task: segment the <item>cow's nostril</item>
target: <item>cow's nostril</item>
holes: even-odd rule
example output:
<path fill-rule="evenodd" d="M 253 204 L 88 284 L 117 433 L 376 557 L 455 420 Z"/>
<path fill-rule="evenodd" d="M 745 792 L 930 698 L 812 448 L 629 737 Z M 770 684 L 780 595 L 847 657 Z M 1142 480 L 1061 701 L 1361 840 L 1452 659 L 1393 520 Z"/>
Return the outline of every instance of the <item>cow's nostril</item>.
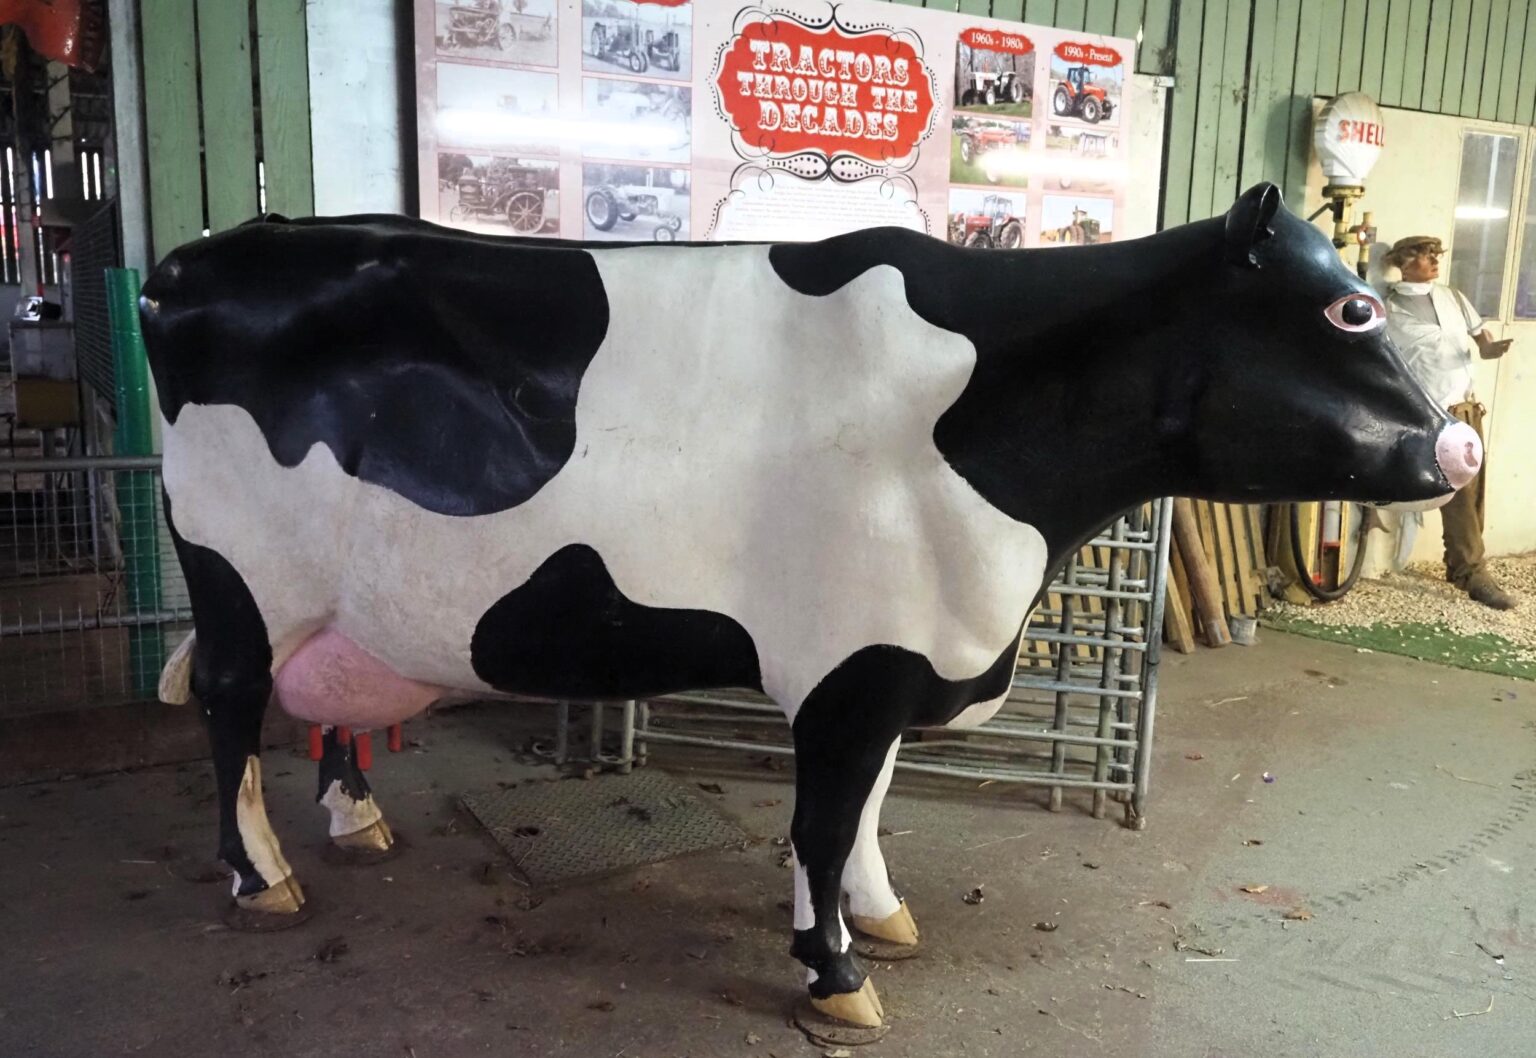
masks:
<path fill-rule="evenodd" d="M 1460 489 L 1470 482 L 1480 470 L 1483 456 L 1482 442 L 1476 431 L 1463 422 L 1454 422 L 1445 427 L 1437 440 L 1436 451 L 1437 462 L 1452 488 Z"/>

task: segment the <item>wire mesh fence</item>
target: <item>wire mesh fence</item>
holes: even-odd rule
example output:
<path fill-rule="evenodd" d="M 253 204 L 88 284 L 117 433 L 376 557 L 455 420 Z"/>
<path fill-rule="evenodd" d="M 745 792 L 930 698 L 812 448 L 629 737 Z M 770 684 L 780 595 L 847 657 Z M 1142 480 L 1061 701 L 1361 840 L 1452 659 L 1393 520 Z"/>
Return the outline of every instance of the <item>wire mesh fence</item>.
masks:
<path fill-rule="evenodd" d="M 74 457 L 0 459 L 0 715 L 152 699 L 165 653 L 190 626 L 191 611 L 162 510 L 158 457 Z"/>

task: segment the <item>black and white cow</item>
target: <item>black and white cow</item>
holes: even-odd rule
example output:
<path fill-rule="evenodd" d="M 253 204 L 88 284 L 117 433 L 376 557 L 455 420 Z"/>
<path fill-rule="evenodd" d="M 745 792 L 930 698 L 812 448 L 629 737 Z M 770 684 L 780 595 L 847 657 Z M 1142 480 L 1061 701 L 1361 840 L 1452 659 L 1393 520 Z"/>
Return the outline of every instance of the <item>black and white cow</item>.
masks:
<path fill-rule="evenodd" d="M 167 699 L 197 698 L 207 719 L 221 800 L 220 856 L 234 869 L 238 904 L 277 915 L 304 901 L 262 808 L 258 732 L 269 697 L 308 722 L 367 730 L 395 723 L 449 692 L 633 699 L 686 689 L 750 686 L 771 695 L 791 720 L 796 751 L 794 955 L 808 968 L 812 1001 L 829 1016 L 870 1026 L 883 1016 L 840 917 L 840 891 L 848 893 L 856 929 L 898 943 L 916 943 L 916 926 L 889 884 L 875 833 L 900 734 L 911 725 L 983 721 L 1008 692 L 1024 619 L 1053 569 L 1118 512 L 1154 496 L 1178 494 L 1241 502 L 1327 497 L 1389 502 L 1445 498 L 1479 469 L 1481 447 L 1413 382 L 1384 334 L 1384 308 L 1316 230 L 1282 209 L 1274 186 L 1249 190 L 1227 215 L 1122 244 L 1038 251 L 974 252 L 900 229 L 868 230 L 812 244 L 587 245 L 465 235 L 397 217 L 255 223 L 176 250 L 144 286 L 142 322 L 164 415 L 164 483 L 197 626 L 164 675 Z M 320 768 L 333 837 L 343 845 L 386 847 L 392 838 L 347 748 L 332 734 Z"/>

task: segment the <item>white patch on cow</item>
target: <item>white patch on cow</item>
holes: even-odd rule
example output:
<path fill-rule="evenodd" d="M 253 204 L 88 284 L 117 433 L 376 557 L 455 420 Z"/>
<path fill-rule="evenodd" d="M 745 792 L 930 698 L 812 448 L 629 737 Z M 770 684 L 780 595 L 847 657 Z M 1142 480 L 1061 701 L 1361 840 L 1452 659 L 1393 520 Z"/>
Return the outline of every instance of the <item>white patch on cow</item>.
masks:
<path fill-rule="evenodd" d="M 890 748 L 881 771 L 863 807 L 854 846 L 845 866 L 842 878 L 842 889 L 848 894 L 850 910 L 854 916 L 883 920 L 898 911 L 900 904 L 891 887 L 885 862 L 879 846 L 878 832 L 881 807 L 891 781 L 900 743 L 899 738 Z"/>
<path fill-rule="evenodd" d="M 264 804 L 259 757 L 248 756 L 236 800 L 238 829 L 246 855 L 259 875 L 270 886 L 275 885 L 292 874 L 292 870 L 282 853 L 279 842 L 269 823 Z M 237 873 L 234 879 L 234 894 L 238 896 L 240 879 Z"/>
<path fill-rule="evenodd" d="M 329 835 L 334 838 L 357 833 L 371 826 L 382 818 L 382 814 L 371 794 L 362 800 L 356 800 L 346 793 L 339 780 L 333 780 L 322 797 L 321 802 L 330 812 Z"/>
<path fill-rule="evenodd" d="M 470 640 L 481 615 L 562 546 L 580 543 L 597 550 L 622 593 L 643 606 L 702 609 L 732 617 L 756 645 L 765 689 L 793 717 L 809 692 L 841 661 L 870 644 L 891 644 L 925 656 L 942 678 L 960 681 L 983 673 L 1010 643 L 1042 578 L 1046 547 L 1038 531 L 993 508 L 947 464 L 931 439 L 936 421 L 963 391 L 977 359 L 969 339 L 926 323 L 909 307 L 899 270 L 878 265 L 825 298 L 797 294 L 774 274 L 764 246 L 692 251 L 645 248 L 594 251 L 614 322 L 580 384 L 575 448 L 569 463 L 531 499 L 509 511 L 478 517 L 442 516 L 345 474 L 328 448 L 317 444 L 294 469 L 276 464 L 254 420 L 240 407 L 187 405 L 165 431 L 165 481 L 183 537 L 223 554 L 250 587 L 270 633 L 276 666 L 310 633 L 329 624 L 407 678 L 442 687 L 485 691 L 471 667 Z"/>
<path fill-rule="evenodd" d="M 799 861 L 798 854 L 794 858 L 794 905 L 793 928 L 798 931 L 812 928 L 816 922 L 812 905 L 806 869 Z"/>

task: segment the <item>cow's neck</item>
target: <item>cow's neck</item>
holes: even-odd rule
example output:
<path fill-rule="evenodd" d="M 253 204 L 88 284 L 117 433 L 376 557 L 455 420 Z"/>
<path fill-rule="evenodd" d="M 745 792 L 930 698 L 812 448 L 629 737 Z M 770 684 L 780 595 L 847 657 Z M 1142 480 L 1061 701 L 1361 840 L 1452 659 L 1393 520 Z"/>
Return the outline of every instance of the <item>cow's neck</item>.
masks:
<path fill-rule="evenodd" d="M 949 306 L 955 324 L 976 342 L 979 362 L 967 390 L 936 426 L 935 440 L 952 466 L 1000 510 L 1037 528 L 1045 538 L 1054 568 L 1121 512 L 1150 498 L 1178 492 L 1186 412 L 1181 412 L 1174 377 L 1193 368 L 1190 345 L 1191 321 L 1175 309 L 1219 258 L 1220 220 L 1179 228 L 1148 239 L 1102 247 L 966 255 L 966 267 L 974 269 L 963 304 Z"/>

